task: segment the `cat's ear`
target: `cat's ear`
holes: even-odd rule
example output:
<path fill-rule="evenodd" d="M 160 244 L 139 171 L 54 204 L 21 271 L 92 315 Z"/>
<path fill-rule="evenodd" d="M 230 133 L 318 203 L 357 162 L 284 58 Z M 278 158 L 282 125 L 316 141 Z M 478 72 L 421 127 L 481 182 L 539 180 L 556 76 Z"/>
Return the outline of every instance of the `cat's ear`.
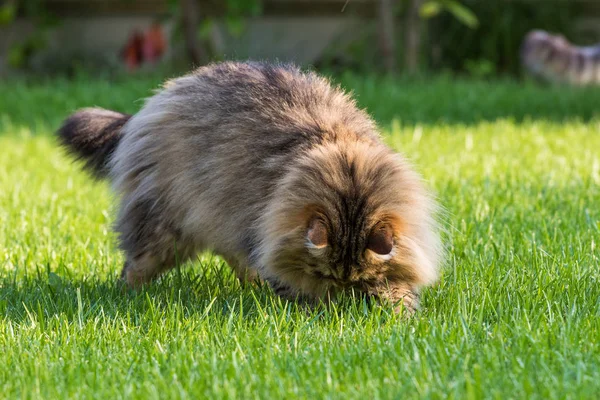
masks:
<path fill-rule="evenodd" d="M 367 242 L 367 249 L 375 253 L 380 256 L 389 256 L 393 249 L 393 232 L 392 228 L 389 224 L 385 223 L 378 223 L 372 230 L 369 235 Z"/>
<path fill-rule="evenodd" d="M 306 235 L 306 239 L 307 247 L 315 249 L 320 249 L 325 248 L 328 244 L 328 233 L 327 228 L 324 221 L 320 217 L 315 217 L 310 221 Z"/>

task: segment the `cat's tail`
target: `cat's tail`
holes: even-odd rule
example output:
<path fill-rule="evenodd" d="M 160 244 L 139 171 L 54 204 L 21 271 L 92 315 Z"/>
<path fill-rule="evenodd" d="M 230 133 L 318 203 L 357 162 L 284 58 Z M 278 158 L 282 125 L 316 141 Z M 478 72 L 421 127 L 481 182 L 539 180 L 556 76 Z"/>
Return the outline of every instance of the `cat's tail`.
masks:
<path fill-rule="evenodd" d="M 108 174 L 108 161 L 116 148 L 122 136 L 122 128 L 132 116 L 99 108 L 86 108 L 78 111 L 66 119 L 57 133 L 63 146 L 78 158 L 84 161 L 87 169 L 100 179 Z"/>

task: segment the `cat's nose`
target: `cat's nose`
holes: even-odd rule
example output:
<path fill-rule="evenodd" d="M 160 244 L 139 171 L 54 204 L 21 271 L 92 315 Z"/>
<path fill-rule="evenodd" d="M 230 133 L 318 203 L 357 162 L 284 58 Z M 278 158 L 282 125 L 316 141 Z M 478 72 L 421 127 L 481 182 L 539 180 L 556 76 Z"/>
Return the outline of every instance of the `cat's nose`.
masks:
<path fill-rule="evenodd" d="M 359 268 L 357 267 L 352 267 L 351 269 L 350 267 L 349 273 L 347 277 L 347 281 L 353 283 L 357 282 L 361 280 L 361 272 Z"/>
<path fill-rule="evenodd" d="M 336 279 L 343 285 L 351 285 L 361 280 L 361 273 L 360 269 L 358 265 L 343 265 L 345 266 L 340 266 L 338 270 L 334 274 Z"/>

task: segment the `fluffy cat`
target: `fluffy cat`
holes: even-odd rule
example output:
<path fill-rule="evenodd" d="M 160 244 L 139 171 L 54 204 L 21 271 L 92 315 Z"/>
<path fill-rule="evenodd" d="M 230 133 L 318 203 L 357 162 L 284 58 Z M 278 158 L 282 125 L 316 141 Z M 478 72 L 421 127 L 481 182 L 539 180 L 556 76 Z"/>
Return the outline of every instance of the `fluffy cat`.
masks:
<path fill-rule="evenodd" d="M 554 35 L 541 30 L 535 30 L 527 33 L 521 48 L 521 61 L 526 70 L 534 75 L 554 83 L 567 83 L 573 85 L 600 85 L 600 43 L 592 46 L 580 47 L 568 42 L 562 35 Z"/>
<path fill-rule="evenodd" d="M 435 217 L 436 205 L 407 161 L 384 145 L 371 118 L 346 94 L 313 72 L 303 72 L 291 65 L 248 62 L 225 62 L 202 67 L 190 74 L 167 82 L 135 116 L 95 108 L 80 110 L 66 120 L 58 133 L 64 145 L 87 163 L 87 167 L 98 177 L 108 177 L 120 199 L 120 211 L 115 225 L 126 260 L 121 276 L 132 286 L 144 284 L 205 248 L 223 256 L 241 280 L 259 277 L 269 282 L 277 294 L 290 298 L 324 301 L 340 291 L 351 288 L 413 310 L 417 306 L 419 288 L 436 281 L 441 255 L 441 243 Z"/>

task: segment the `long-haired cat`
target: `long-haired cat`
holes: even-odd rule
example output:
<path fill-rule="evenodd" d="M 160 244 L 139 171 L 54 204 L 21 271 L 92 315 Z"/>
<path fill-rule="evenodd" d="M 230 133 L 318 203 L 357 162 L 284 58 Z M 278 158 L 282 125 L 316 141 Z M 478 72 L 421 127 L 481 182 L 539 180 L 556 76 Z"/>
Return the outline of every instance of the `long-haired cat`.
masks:
<path fill-rule="evenodd" d="M 84 161 L 97 177 L 109 177 L 120 199 L 120 211 L 115 225 L 126 260 L 121 276 L 132 286 L 143 284 L 205 248 L 223 256 L 242 280 L 258 277 L 269 282 L 277 294 L 290 298 L 325 299 L 349 288 L 412 308 L 416 307 L 419 288 L 436 280 L 442 250 L 435 217 L 436 205 L 409 164 L 383 144 L 371 119 L 349 96 L 323 78 L 290 65 L 228 62 L 202 67 L 190 74 L 170 81 L 134 116 L 96 108 L 80 110 L 68 118 L 58 133 L 64 144 Z"/>
<path fill-rule="evenodd" d="M 567 83 L 573 85 L 600 85 L 600 43 L 590 46 L 581 47 L 571 43 L 561 35 L 554 35 L 542 30 L 533 30 L 527 34 L 521 47 L 521 61 L 526 70 L 534 75 L 554 83 Z"/>

